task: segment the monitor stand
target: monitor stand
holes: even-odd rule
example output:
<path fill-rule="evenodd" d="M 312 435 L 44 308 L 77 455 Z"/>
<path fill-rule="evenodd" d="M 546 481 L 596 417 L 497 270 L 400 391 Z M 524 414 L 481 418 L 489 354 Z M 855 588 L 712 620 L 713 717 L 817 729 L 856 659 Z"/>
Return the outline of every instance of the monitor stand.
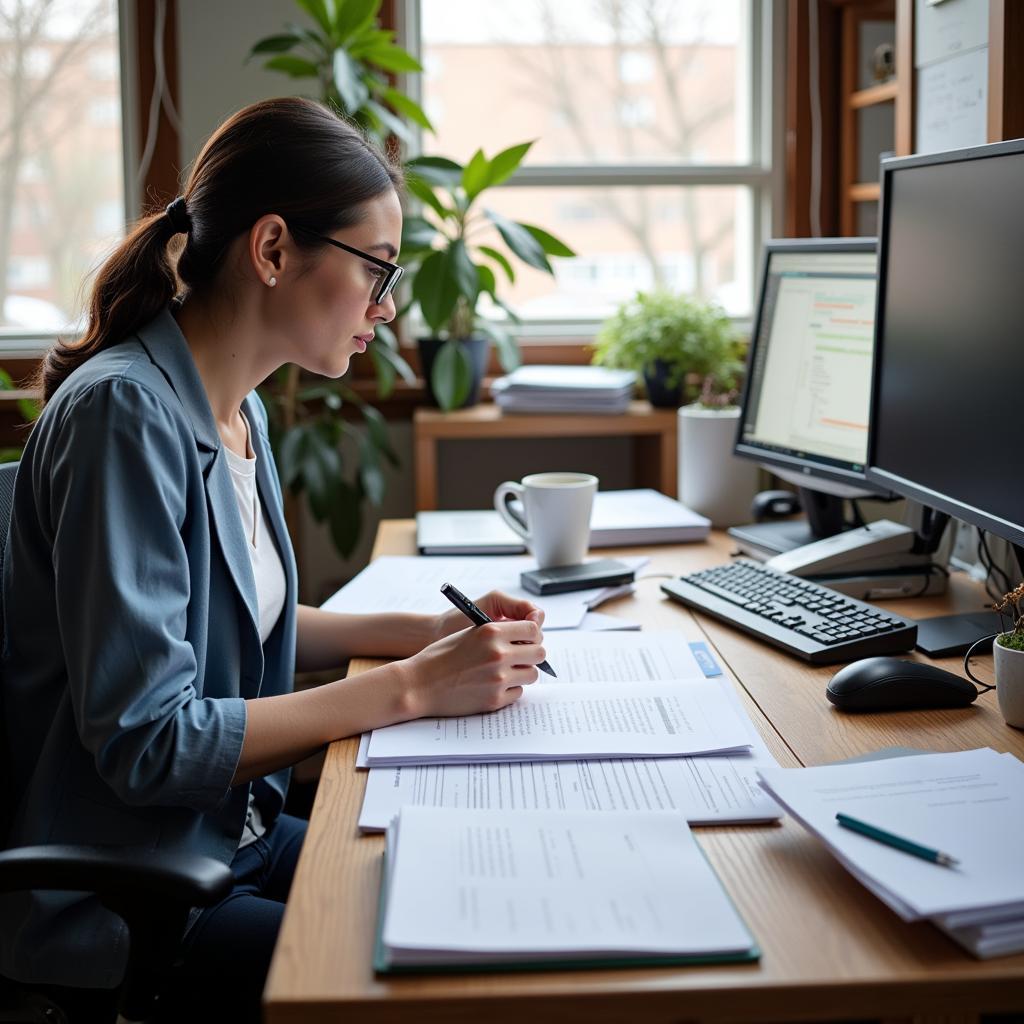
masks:
<path fill-rule="evenodd" d="M 743 553 L 762 561 L 839 533 L 848 527 L 844 518 L 844 498 L 802 487 L 797 490 L 806 518 L 760 522 L 729 528 L 728 533 L 736 542 Z"/>

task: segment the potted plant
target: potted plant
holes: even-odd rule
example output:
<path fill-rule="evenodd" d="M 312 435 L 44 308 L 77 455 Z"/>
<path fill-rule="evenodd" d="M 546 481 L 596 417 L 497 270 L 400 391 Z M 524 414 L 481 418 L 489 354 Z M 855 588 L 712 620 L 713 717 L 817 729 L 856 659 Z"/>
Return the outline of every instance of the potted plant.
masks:
<path fill-rule="evenodd" d="M 674 408 L 695 397 L 701 381 L 716 373 L 721 378 L 723 368 L 734 356 L 736 343 L 734 330 L 726 314 L 715 304 L 663 289 L 638 294 L 621 305 L 604 324 L 598 334 L 592 362 L 598 365 L 633 370 L 643 376 L 651 404 L 660 407 Z"/>
<path fill-rule="evenodd" d="M 996 636 L 993 648 L 997 697 L 1005 722 L 1011 726 L 1024 729 L 1024 611 L 1021 606 L 1024 601 L 1024 582 L 1002 598 L 994 607 L 1001 617 L 1006 613 L 1011 619 L 1011 629 Z"/>
<path fill-rule="evenodd" d="M 286 506 L 292 538 L 298 543 L 296 499 L 305 493 L 314 519 L 327 524 L 335 548 L 346 558 L 354 550 L 360 535 L 365 499 L 378 506 L 386 490 L 382 463 L 398 464 L 383 416 L 343 381 L 303 382 L 297 365 L 283 368 L 261 392 L 269 413 L 272 444 L 282 482 L 287 491 Z M 312 18 L 312 25 L 290 23 L 282 33 L 267 37 L 254 44 L 247 60 L 262 58 L 265 68 L 315 83 L 316 98 L 357 123 L 383 147 L 412 137 L 409 122 L 433 130 L 420 106 L 391 85 L 390 74 L 421 71 L 420 63 L 394 42 L 394 31 L 381 29 L 378 16 L 382 0 L 296 0 L 296 6 Z M 388 398 L 399 375 L 411 383 L 416 377 L 399 352 L 394 332 L 380 324 L 369 352 L 375 366 L 378 397 Z M 358 430 L 340 412 L 345 405 L 358 408 L 363 428 Z"/>
<path fill-rule="evenodd" d="M 519 166 L 533 144 L 529 141 L 506 149 L 489 158 L 479 149 L 465 166 L 445 157 L 428 156 L 410 160 L 406 166 L 408 191 L 422 203 L 422 214 L 405 217 L 401 257 L 411 279 L 412 304 L 417 305 L 432 336 L 418 340 L 432 400 L 446 410 L 476 403 L 490 342 L 494 342 L 502 367 L 509 373 L 520 363 L 518 346 L 507 330 L 482 316 L 478 307 L 485 295 L 515 323 L 519 320 L 499 296 L 497 286 L 498 273 L 514 283 L 516 273 L 509 255 L 548 274 L 554 273 L 549 257 L 572 257 L 576 255 L 567 245 L 537 226 L 511 220 L 490 209 L 479 209 L 481 195 L 488 189 L 505 182 Z"/>

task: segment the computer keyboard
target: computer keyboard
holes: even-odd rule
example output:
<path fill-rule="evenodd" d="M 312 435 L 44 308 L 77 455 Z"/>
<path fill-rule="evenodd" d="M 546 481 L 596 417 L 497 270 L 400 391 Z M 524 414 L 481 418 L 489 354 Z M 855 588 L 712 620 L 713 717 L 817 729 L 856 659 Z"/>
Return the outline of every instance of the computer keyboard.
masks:
<path fill-rule="evenodd" d="M 827 664 L 910 650 L 915 644 L 917 629 L 914 623 L 810 581 L 742 560 L 695 573 L 662 584 L 662 590 L 674 599 L 743 630 L 764 641 L 812 663 Z"/>

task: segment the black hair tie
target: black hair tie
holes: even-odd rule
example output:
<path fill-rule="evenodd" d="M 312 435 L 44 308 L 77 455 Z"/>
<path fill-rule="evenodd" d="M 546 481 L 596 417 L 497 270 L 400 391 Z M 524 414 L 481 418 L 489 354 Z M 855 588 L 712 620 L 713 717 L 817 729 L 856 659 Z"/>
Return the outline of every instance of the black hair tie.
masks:
<path fill-rule="evenodd" d="M 191 225 L 190 217 L 186 208 L 185 197 L 179 196 L 165 207 L 165 213 L 174 229 L 174 233 L 188 233 L 190 229 Z"/>

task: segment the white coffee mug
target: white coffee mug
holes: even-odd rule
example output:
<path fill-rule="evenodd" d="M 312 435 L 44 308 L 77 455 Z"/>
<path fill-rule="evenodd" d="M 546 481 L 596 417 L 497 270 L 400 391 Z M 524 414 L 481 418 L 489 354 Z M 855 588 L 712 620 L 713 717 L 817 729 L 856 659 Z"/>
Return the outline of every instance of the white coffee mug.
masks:
<path fill-rule="evenodd" d="M 594 495 L 599 481 L 593 474 L 550 472 L 528 475 L 519 483 L 507 481 L 499 485 L 494 494 L 494 507 L 510 528 L 522 537 L 541 568 L 582 563 L 589 547 L 590 521 Z M 519 498 L 525 512 L 525 521 L 508 503 Z"/>

